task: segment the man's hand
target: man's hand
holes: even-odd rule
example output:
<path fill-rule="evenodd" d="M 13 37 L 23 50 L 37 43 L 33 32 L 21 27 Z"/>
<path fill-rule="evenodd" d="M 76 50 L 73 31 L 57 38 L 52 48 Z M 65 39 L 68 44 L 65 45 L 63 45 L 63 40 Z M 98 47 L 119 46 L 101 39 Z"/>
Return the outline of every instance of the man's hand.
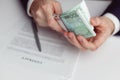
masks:
<path fill-rule="evenodd" d="M 64 31 L 58 23 L 57 21 L 53 16 L 54 14 L 59 15 L 63 12 L 62 11 L 60 3 L 54 0 L 34 0 L 34 2 L 32 4 L 30 11 L 32 15 L 32 16 L 38 25 L 44 27 L 48 27 L 48 26 L 54 30 L 59 32 L 61 33 L 65 32 Z"/>
<path fill-rule="evenodd" d="M 91 20 L 91 24 L 94 26 L 96 34 L 98 34 L 96 36 L 92 38 L 86 39 L 82 36 L 77 36 L 77 37 L 71 32 L 67 33 L 69 32 L 65 32 L 64 35 L 68 40 L 68 41 L 74 45 L 75 46 L 83 50 L 83 51 L 86 50 L 92 50 L 93 51 L 100 47 L 113 32 L 114 30 L 114 24 L 113 23 L 109 18 L 105 17 L 95 17 L 97 18 L 92 18 Z"/>

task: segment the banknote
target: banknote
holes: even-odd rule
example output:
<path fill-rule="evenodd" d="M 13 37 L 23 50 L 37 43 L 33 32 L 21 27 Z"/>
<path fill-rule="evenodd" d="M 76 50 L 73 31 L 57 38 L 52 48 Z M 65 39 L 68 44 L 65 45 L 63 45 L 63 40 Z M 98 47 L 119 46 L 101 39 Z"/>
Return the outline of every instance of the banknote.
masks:
<path fill-rule="evenodd" d="M 82 0 L 80 4 L 69 10 L 61 14 L 59 24 L 60 22 L 60 24 L 63 28 L 64 29 L 68 31 L 70 31 L 74 33 L 76 35 L 80 35 L 85 37 L 86 38 L 92 37 L 97 35 L 96 34 L 94 31 L 94 28 L 93 27 L 90 23 L 90 14 L 86 4 L 84 0 Z"/>

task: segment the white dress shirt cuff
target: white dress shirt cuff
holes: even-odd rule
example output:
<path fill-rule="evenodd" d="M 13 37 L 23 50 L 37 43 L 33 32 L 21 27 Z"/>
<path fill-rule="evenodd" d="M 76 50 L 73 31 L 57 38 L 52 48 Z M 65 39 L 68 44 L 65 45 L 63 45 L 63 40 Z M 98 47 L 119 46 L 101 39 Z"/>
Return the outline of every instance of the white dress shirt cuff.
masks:
<path fill-rule="evenodd" d="M 106 13 L 104 16 L 108 18 L 113 21 L 115 27 L 114 31 L 112 35 L 116 34 L 119 30 L 120 32 L 120 22 L 118 18 L 114 15 L 110 13 Z"/>
<path fill-rule="evenodd" d="M 34 0 L 28 0 L 27 9 L 27 13 L 31 18 L 32 16 L 30 13 L 30 9 L 32 4 Z"/>

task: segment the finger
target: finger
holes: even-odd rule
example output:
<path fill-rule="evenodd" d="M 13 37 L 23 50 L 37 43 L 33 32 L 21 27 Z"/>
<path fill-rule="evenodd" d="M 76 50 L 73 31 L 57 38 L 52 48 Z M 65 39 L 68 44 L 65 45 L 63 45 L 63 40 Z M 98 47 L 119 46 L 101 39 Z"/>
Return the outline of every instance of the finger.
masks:
<path fill-rule="evenodd" d="M 73 45 L 71 40 L 70 40 L 68 36 L 68 32 L 64 32 L 64 37 Z"/>
<path fill-rule="evenodd" d="M 82 47 L 74 34 L 75 33 L 70 32 L 68 35 L 69 39 L 71 40 L 73 45 L 84 51 L 85 51 L 85 48 Z"/>
<path fill-rule="evenodd" d="M 93 42 L 93 39 L 94 37 L 90 38 L 87 38 L 87 41 L 92 42 Z"/>
<path fill-rule="evenodd" d="M 72 41 L 69 37 L 69 33 L 67 32 L 65 32 L 64 35 L 67 40 L 73 45 L 78 48 L 80 48 L 78 46 L 74 45 Z"/>
<path fill-rule="evenodd" d="M 101 33 L 103 34 L 99 34 L 93 42 L 93 43 L 96 47 L 100 47 L 106 40 L 108 37 L 106 33 Z"/>
<path fill-rule="evenodd" d="M 77 37 L 82 47 L 84 47 L 86 49 L 92 50 L 96 50 L 97 47 L 92 43 L 87 41 L 84 37 L 80 36 Z"/>
<path fill-rule="evenodd" d="M 91 23 L 94 27 L 102 25 L 101 24 L 101 19 L 98 17 L 94 17 L 96 18 L 91 18 L 90 23 L 91 21 Z"/>
<path fill-rule="evenodd" d="M 48 21 L 48 25 L 51 26 L 49 27 L 56 31 L 62 33 L 64 33 L 64 31 L 58 23 L 54 18 L 52 18 Z"/>
<path fill-rule="evenodd" d="M 58 23 L 54 18 L 53 16 L 54 12 L 53 6 L 52 6 L 48 4 L 49 5 L 47 5 L 44 7 L 43 7 L 46 14 L 46 15 L 48 26 L 51 26 L 49 27 L 56 31 L 61 33 L 65 32 L 64 31 Z"/>
<path fill-rule="evenodd" d="M 83 47 L 87 49 L 93 50 L 93 51 L 100 47 L 105 41 L 107 38 L 108 37 L 104 34 L 99 34 L 101 35 L 97 35 L 97 37 L 93 40 L 95 41 L 91 42 L 87 41 L 84 37 L 80 36 L 79 35 L 78 39 Z"/>
<path fill-rule="evenodd" d="M 62 9 L 60 3 L 57 1 L 56 0 L 53 4 L 55 10 L 55 14 L 59 15 L 62 14 Z"/>

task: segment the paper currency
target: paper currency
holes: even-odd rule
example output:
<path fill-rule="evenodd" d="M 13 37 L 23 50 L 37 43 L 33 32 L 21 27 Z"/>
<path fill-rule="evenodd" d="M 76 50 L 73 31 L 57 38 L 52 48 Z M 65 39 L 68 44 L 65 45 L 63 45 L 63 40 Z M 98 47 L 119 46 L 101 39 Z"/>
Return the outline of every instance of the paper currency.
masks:
<path fill-rule="evenodd" d="M 80 35 L 85 37 L 86 38 L 92 37 L 97 35 L 96 34 L 94 31 L 94 28 L 93 27 L 90 23 L 90 15 L 86 4 L 84 0 L 82 0 L 82 2 L 78 5 L 71 9 L 65 12 L 60 16 L 61 20 L 59 22 L 63 28 L 64 29 L 68 31 L 74 32 L 75 35 Z"/>

